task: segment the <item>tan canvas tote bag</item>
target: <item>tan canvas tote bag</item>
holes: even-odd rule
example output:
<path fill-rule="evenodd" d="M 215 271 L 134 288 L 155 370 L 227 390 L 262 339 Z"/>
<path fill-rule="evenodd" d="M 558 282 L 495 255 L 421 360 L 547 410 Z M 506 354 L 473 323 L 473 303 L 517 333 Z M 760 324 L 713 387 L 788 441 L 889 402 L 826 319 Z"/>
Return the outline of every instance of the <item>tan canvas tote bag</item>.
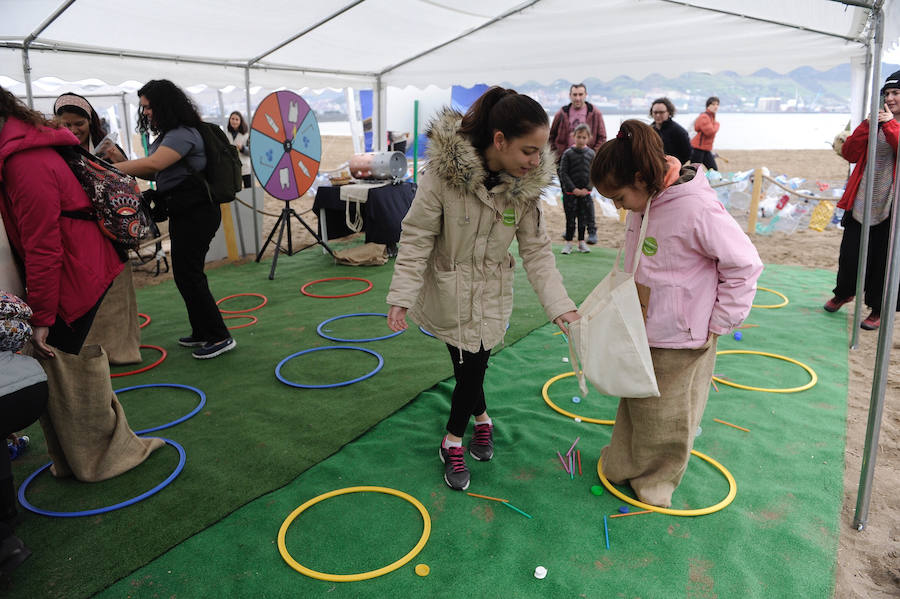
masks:
<path fill-rule="evenodd" d="M 635 398 L 659 396 L 642 310 L 634 278 L 647 228 L 651 200 L 647 202 L 631 272 L 620 271 L 619 264 L 623 253 L 621 247 L 611 271 L 595 288 L 578 309 L 581 319 L 569 324 L 570 359 L 583 396 L 588 394 L 585 378 L 601 393 L 613 396 Z"/>

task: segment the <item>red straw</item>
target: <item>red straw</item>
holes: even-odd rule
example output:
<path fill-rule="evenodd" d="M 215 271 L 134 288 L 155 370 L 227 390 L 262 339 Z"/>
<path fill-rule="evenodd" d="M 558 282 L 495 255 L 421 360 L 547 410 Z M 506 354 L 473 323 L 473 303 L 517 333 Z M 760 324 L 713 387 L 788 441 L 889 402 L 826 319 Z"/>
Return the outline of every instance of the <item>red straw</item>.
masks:
<path fill-rule="evenodd" d="M 576 451 L 578 464 L 579 475 L 581 476 L 582 474 L 582 470 L 580 453 L 580 449 Z"/>

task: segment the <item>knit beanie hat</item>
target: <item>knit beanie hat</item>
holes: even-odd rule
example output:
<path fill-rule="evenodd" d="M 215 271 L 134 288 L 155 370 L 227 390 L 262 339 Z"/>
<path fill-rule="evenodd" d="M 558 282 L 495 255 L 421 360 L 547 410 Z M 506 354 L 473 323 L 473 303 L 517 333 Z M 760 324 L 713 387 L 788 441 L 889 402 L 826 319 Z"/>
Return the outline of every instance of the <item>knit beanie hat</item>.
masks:
<path fill-rule="evenodd" d="M 880 92 L 883 93 L 888 89 L 900 89 L 900 71 L 896 71 L 889 76 L 888 76 Z"/>

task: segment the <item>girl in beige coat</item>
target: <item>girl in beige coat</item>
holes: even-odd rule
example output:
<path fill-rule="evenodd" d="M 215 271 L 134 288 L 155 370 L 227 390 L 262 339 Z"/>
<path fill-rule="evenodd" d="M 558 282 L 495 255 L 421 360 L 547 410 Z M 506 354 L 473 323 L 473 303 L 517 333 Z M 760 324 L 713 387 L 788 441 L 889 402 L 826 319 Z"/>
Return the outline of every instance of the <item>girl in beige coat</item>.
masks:
<path fill-rule="evenodd" d="M 456 384 L 452 397 L 450 414 L 439 455 L 445 466 L 444 480 L 452 489 L 465 490 L 470 483 L 461 442 L 471 416 L 475 417 L 475 433 L 469 445 L 469 455 L 478 460 L 489 460 L 493 457 L 492 422 L 486 410 L 483 383 L 491 348 L 501 342 L 512 311 L 515 260 L 508 249 L 516 239 L 526 273 L 549 318 L 565 331 L 565 324 L 578 319 L 574 304 L 565 291 L 541 217 L 539 200 L 543 187 L 549 184 L 556 164 L 548 147 L 549 125 L 546 112 L 535 100 L 514 91 L 493 86 L 473 104 L 465 116 L 446 108 L 429 126 L 428 164 L 403 225 L 393 279 L 387 300 L 390 305 L 387 324 L 394 332 L 407 328 L 406 315 L 447 344 L 453 361 Z"/>

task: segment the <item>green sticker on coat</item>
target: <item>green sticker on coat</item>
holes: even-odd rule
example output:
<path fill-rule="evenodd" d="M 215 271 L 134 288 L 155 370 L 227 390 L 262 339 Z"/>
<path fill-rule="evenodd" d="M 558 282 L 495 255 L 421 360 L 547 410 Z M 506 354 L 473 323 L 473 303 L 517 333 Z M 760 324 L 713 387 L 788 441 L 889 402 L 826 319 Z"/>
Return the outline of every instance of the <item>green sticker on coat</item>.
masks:
<path fill-rule="evenodd" d="M 516 221 L 515 212 L 515 208 L 508 208 L 502 213 L 503 224 L 507 226 L 514 226 Z"/>
<path fill-rule="evenodd" d="M 658 245 L 657 240 L 653 237 L 648 237 L 643 241 L 642 251 L 643 255 L 652 256 L 656 254 L 658 250 Z"/>

